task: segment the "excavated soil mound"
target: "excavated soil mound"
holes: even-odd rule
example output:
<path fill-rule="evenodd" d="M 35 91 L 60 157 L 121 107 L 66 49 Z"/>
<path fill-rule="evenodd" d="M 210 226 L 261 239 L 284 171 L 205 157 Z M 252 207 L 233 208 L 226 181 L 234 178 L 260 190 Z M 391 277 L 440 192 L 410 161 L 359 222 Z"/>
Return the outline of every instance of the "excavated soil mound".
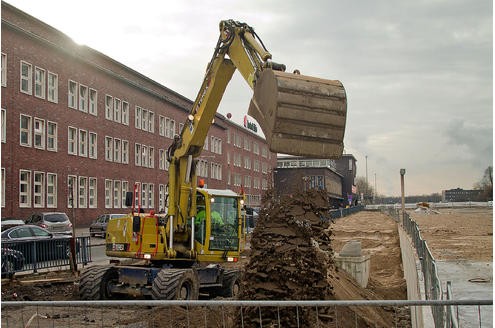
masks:
<path fill-rule="evenodd" d="M 336 295 L 344 295 L 343 290 L 363 291 L 345 272 L 339 272 L 335 266 L 331 244 L 331 234 L 327 194 L 312 190 L 294 195 L 277 198 L 268 196 L 261 212 L 251 239 L 251 253 L 242 278 L 240 299 L 247 300 L 336 300 Z M 386 327 L 392 320 L 391 316 L 380 309 L 361 309 L 357 311 L 349 308 L 340 308 L 338 313 L 333 309 L 318 309 L 300 308 L 297 312 L 280 308 L 244 308 L 237 321 L 249 326 L 279 326 L 279 322 L 282 327 L 332 327 L 338 322 L 340 327 L 353 326 L 366 327 L 371 325 Z M 361 291 L 361 299 L 373 299 L 373 296 Z M 260 323 L 260 310 L 263 318 Z"/>

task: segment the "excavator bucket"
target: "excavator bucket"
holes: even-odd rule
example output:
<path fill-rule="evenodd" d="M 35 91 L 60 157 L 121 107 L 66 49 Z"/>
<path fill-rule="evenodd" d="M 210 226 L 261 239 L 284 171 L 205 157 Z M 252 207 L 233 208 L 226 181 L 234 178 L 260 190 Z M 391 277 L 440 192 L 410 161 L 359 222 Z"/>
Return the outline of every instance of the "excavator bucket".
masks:
<path fill-rule="evenodd" d="M 249 107 L 248 114 L 256 119 L 264 133 L 271 151 L 279 153 L 318 158 L 340 158 L 343 151 L 343 141 L 345 129 L 347 105 L 345 89 L 340 81 L 323 79 L 267 69 L 262 72 L 255 84 L 254 94 Z"/>

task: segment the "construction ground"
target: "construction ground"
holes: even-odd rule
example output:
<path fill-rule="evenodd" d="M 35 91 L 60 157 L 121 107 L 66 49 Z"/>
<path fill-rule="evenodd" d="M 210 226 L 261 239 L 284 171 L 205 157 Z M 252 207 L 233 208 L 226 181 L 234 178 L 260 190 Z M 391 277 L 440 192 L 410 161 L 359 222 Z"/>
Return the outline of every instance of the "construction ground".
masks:
<path fill-rule="evenodd" d="M 438 264 L 440 278 L 443 284 L 447 281 L 452 281 L 455 299 L 492 299 L 493 275 L 492 271 L 493 255 L 493 208 L 453 208 L 439 210 L 434 213 L 422 211 L 409 211 L 410 216 L 419 224 L 421 232 Z M 329 235 L 333 251 L 338 252 L 349 240 L 357 240 L 361 242 L 362 252 L 370 255 L 370 272 L 367 287 L 362 289 L 346 272 L 332 268 L 327 275 L 329 286 L 322 284 L 323 289 L 331 290 L 331 299 L 342 300 L 360 300 L 365 299 L 388 300 L 407 300 L 407 292 L 402 263 L 397 223 L 390 217 L 378 211 L 362 211 L 346 217 L 337 219 L 331 225 Z M 44 275 L 20 277 L 13 281 L 2 280 L 2 301 L 21 300 L 77 300 L 76 285 L 70 275 L 65 272 L 53 272 Z M 150 309 L 141 309 L 138 316 L 130 307 L 118 310 L 101 308 L 97 310 L 79 309 L 70 313 L 71 327 L 86 327 L 88 324 L 98 326 L 103 319 L 114 324 L 107 326 L 138 327 L 157 327 L 166 326 L 167 318 L 163 312 L 157 312 Z M 389 327 L 410 327 L 410 319 L 407 312 L 398 312 L 385 308 L 377 310 L 361 307 L 354 310 L 359 316 L 350 317 L 352 322 L 348 325 L 341 321 L 339 327 Z M 20 317 L 30 318 L 29 313 L 23 313 L 21 309 L 2 309 L 2 327 L 6 321 L 12 323 Z M 208 327 L 221 327 L 225 322 L 224 314 L 213 313 L 209 314 Z M 251 253 L 248 247 L 243 258 L 237 265 L 249 269 Z M 47 313 L 49 319 L 68 320 L 66 315 Z M 492 320 L 484 315 L 482 327 L 492 327 Z M 196 327 L 192 321 L 186 323 L 175 323 L 175 327 Z M 203 311 L 197 327 L 205 327 Z M 235 318 L 227 321 L 233 327 L 237 326 Z M 264 255 L 268 263 L 277 260 Z M 175 320 L 180 320 L 180 313 L 174 313 Z M 471 327 L 468 319 L 462 327 Z M 9 327 L 25 326 L 25 319 L 22 325 L 9 325 Z M 476 327 L 480 326 L 476 317 L 474 321 Z M 68 278 L 65 283 L 59 280 L 64 277 Z M 493 311 L 490 305 L 488 311 Z M 151 322 L 156 324 L 145 324 Z"/>

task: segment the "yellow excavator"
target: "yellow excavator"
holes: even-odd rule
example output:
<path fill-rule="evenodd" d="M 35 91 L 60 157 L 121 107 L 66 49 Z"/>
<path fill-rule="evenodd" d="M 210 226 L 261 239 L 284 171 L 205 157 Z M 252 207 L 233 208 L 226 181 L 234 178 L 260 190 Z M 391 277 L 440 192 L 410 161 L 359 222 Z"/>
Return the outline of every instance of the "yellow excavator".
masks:
<path fill-rule="evenodd" d="M 136 207 L 136 195 L 140 194 L 139 190 L 127 193 L 126 206 L 132 206 L 132 212 L 125 217 L 109 220 L 105 238 L 107 256 L 132 259 L 132 263 L 128 261 L 112 260 L 110 264 L 90 266 L 80 274 L 79 293 L 81 298 L 91 300 L 130 297 L 143 297 L 155 299 L 196 299 L 201 295 L 235 297 L 239 291 L 239 270 L 226 268 L 220 263 L 235 262 L 239 259 L 241 249 L 243 197 L 229 190 L 216 190 L 201 188 L 197 185 L 196 164 L 223 94 L 236 68 L 254 92 L 247 113 L 255 118 L 261 127 L 272 152 L 319 158 L 337 158 L 342 155 L 347 105 L 345 90 L 340 82 L 301 75 L 298 71 L 286 74 L 284 65 L 271 61 L 271 56 L 251 26 L 232 20 L 220 21 L 220 35 L 212 58 L 208 65 L 203 82 L 182 130 L 176 137 L 166 153 L 169 163 L 167 209 L 166 215 L 140 212 Z"/>

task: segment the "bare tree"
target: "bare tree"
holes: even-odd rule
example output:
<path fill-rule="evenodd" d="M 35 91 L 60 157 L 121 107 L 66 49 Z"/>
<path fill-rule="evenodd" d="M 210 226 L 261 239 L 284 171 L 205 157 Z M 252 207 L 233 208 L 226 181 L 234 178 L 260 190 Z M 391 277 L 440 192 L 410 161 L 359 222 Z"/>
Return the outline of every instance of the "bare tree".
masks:
<path fill-rule="evenodd" d="M 492 166 L 489 166 L 489 167 L 485 169 L 484 174 L 481 180 L 474 185 L 474 188 L 477 189 L 482 190 L 481 195 L 480 195 L 482 200 L 492 200 L 493 198 L 493 170 Z"/>

